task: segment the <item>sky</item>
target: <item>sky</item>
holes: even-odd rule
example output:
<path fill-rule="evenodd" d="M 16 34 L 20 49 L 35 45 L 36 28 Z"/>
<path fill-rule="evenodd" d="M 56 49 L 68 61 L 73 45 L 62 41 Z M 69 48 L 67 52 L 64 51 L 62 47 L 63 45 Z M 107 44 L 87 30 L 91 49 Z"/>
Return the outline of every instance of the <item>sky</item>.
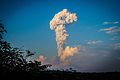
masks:
<path fill-rule="evenodd" d="M 120 0 L 55 0 L 4 0 L 0 0 L 0 19 L 3 24 L 8 32 L 8 33 L 4 35 L 5 40 L 6 40 L 11 43 L 12 46 L 24 49 L 32 50 L 31 51 L 36 53 L 34 57 L 35 58 L 39 56 L 40 60 L 43 60 L 47 62 L 54 62 L 55 58 L 57 55 L 57 51 L 55 37 L 55 32 L 51 30 L 50 31 L 50 27 L 49 22 L 53 19 L 54 15 L 64 9 L 66 9 L 72 13 L 76 13 L 77 17 L 77 21 L 72 24 L 67 25 L 66 29 L 69 36 L 65 44 L 66 45 L 74 46 L 78 45 L 80 47 L 80 51 L 79 52 L 68 59 L 69 63 L 66 67 L 71 67 L 77 70 L 77 71 L 86 72 L 105 72 L 116 71 L 120 71 L 120 15 L 119 17 L 120 11 Z"/>

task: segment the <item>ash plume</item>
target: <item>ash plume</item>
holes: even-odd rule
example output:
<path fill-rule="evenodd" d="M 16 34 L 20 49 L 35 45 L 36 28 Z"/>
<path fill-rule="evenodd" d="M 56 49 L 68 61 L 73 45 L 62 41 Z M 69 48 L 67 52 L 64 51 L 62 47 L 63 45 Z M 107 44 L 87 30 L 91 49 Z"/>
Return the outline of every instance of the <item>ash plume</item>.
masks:
<path fill-rule="evenodd" d="M 71 56 L 72 56 L 79 51 L 79 48 L 77 47 L 73 47 L 65 46 L 66 39 L 67 39 L 69 35 L 67 33 L 65 26 L 66 25 L 74 22 L 77 21 L 77 17 L 75 13 L 71 13 L 67 11 L 69 10 L 66 9 L 63 9 L 63 10 L 59 12 L 56 14 L 55 15 L 51 21 L 50 22 L 50 28 L 51 30 L 55 30 L 56 35 L 56 39 L 58 54 L 58 56 L 61 62 L 65 62 L 65 60 Z"/>

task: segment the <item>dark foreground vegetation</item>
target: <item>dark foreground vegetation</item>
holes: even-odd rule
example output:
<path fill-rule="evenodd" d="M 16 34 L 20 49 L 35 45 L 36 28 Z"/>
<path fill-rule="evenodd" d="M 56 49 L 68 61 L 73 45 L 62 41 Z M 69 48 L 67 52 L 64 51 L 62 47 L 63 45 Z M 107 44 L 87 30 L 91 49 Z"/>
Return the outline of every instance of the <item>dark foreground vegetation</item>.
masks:
<path fill-rule="evenodd" d="M 36 74 L 37 73 L 31 72 L 24 72 L 18 71 L 20 72 L 9 72 L 1 76 L 1 78 L 2 80 L 6 80 L 10 79 L 11 80 L 120 80 L 120 73 L 116 72 L 102 73 L 85 73 L 73 72 L 59 71 L 42 71 Z"/>
<path fill-rule="evenodd" d="M 4 28 L 4 27 L 1 23 L 0 26 L 0 80 L 120 80 L 120 72 L 116 72 L 100 73 L 83 73 L 77 72 L 71 69 L 69 70 L 64 71 L 54 70 L 50 70 L 47 68 L 51 66 L 50 64 L 42 65 L 41 62 L 35 61 L 28 61 L 27 58 L 33 56 L 31 55 L 35 55 L 33 53 L 28 50 L 22 50 L 18 48 L 11 47 L 11 45 L 7 42 L 4 40 L 2 35 L 7 32 Z"/>

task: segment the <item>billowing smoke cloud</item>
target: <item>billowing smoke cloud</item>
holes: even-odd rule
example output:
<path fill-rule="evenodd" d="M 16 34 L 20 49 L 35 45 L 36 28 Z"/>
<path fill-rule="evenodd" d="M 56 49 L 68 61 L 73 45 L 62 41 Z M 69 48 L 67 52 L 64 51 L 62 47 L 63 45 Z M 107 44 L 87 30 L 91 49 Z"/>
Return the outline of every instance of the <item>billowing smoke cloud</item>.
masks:
<path fill-rule="evenodd" d="M 46 58 L 47 57 L 45 57 L 41 55 L 39 56 L 38 56 L 36 60 L 40 62 L 44 62 Z"/>
<path fill-rule="evenodd" d="M 67 11 L 69 10 L 66 9 L 61 10 L 63 11 L 57 13 L 50 22 L 50 28 L 51 30 L 55 30 L 56 34 L 56 40 L 58 53 L 58 57 L 59 57 L 61 62 L 64 62 L 68 57 L 72 56 L 79 51 L 79 48 L 77 47 L 68 47 L 70 46 L 65 47 L 65 45 L 64 45 L 66 41 L 66 39 L 67 39 L 69 35 L 68 36 L 67 32 L 65 28 L 65 25 L 72 23 L 76 21 L 77 21 L 77 17 L 75 13 L 71 13 Z"/>

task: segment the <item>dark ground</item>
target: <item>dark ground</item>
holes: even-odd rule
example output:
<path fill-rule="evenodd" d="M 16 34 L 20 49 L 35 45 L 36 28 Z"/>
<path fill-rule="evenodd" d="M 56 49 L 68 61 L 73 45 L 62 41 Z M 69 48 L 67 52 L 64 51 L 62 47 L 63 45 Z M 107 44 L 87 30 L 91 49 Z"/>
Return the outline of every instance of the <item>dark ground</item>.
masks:
<path fill-rule="evenodd" d="M 7 74 L 3 74 L 2 73 L 1 78 L 0 80 L 20 80 L 18 79 L 23 80 L 120 80 L 120 72 L 114 72 L 100 73 L 87 73 L 73 72 L 59 71 L 43 71 L 38 74 L 35 74 L 31 72 L 27 73 L 29 72 L 7 72 Z"/>

